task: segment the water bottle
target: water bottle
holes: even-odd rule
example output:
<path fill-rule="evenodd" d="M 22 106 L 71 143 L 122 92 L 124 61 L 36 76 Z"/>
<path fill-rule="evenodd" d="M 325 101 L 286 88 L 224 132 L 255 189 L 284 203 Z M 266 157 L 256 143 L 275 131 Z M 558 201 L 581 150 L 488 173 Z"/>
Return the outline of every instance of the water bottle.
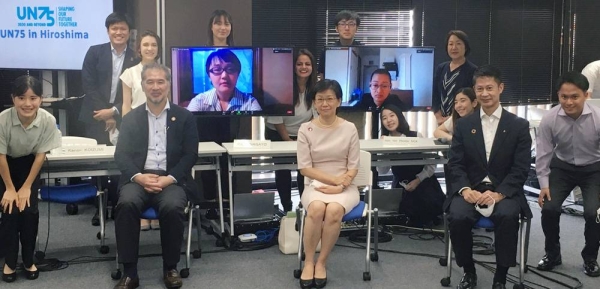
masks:
<path fill-rule="evenodd" d="M 60 136 L 60 146 L 57 148 L 51 150 L 51 154 L 56 155 L 61 153 L 62 151 L 62 132 L 61 132 L 59 124 L 56 124 L 56 127 Z"/>

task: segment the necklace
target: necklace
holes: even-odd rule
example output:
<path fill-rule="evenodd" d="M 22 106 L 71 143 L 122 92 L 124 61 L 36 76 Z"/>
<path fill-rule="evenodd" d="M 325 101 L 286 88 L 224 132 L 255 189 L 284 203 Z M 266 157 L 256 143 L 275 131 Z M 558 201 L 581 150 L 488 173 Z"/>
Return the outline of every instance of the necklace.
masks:
<path fill-rule="evenodd" d="M 320 119 L 322 118 L 320 117 L 318 117 L 317 120 L 320 125 L 325 128 L 328 128 L 332 126 L 336 123 L 338 118 L 337 119 L 337 115 L 335 119 L 331 124 L 327 125 L 323 124 Z"/>

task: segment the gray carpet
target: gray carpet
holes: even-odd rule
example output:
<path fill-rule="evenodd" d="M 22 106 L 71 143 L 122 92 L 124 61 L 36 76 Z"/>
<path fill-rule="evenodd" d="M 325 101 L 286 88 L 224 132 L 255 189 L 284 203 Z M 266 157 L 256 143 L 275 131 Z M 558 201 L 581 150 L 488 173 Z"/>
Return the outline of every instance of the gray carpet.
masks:
<path fill-rule="evenodd" d="M 190 278 L 184 279 L 184 288 L 300 288 L 292 273 L 297 264 L 296 255 L 282 255 L 276 246 L 263 250 L 247 252 L 231 252 L 215 246 L 215 238 L 203 233 L 202 243 L 203 253 L 202 258 L 192 261 Z M 371 265 L 372 281 L 366 282 L 361 279 L 364 268 L 364 250 L 337 246 L 331 256 L 328 268 L 328 288 L 441 288 L 440 280 L 445 274 L 445 267 L 439 267 L 437 258 L 425 257 L 387 252 L 379 252 L 380 261 Z M 80 204 L 79 216 L 68 216 L 64 210 L 64 205 L 50 204 L 51 228 L 47 257 L 66 261 L 77 257 L 88 256 L 93 258 L 110 256 L 114 258 L 114 222 L 110 221 L 107 226 L 108 243 L 111 251 L 108 255 L 102 255 L 97 252 L 97 227 L 89 226 L 94 207 Z M 42 272 L 39 279 L 34 281 L 25 280 L 23 276 L 9 286 L 3 283 L 2 288 L 104 288 L 112 288 L 116 282 L 110 279 L 110 273 L 114 266 L 114 260 L 80 264 L 70 264 L 66 269 L 49 272 Z M 562 226 L 563 265 L 557 270 L 580 279 L 585 288 L 598 288 L 598 279 L 587 277 L 582 273 L 580 251 L 583 245 L 583 218 L 563 215 Z M 412 240 L 417 236 L 395 235 L 391 242 L 380 244 L 381 249 L 442 255 L 445 247 L 440 240 Z M 141 288 L 164 288 L 161 277 L 162 262 L 160 257 L 140 258 L 138 269 L 141 279 Z M 529 264 L 534 265 L 543 256 L 543 235 L 540 228 L 539 208 L 536 208 L 532 225 Z M 159 231 L 141 232 L 141 254 L 160 253 Z M 40 236 L 42 246 L 46 238 L 47 226 L 47 203 L 41 203 Z M 492 273 L 478 266 L 479 288 L 491 288 Z M 533 286 L 533 288 L 565 288 L 528 273 L 525 279 L 541 284 L 546 287 Z M 460 267 L 453 266 L 452 287 L 458 283 L 461 273 Z M 493 261 L 493 256 L 476 256 L 476 260 Z M 354 246 L 346 238 L 342 238 L 337 244 Z M 478 229 L 475 234 L 492 235 Z M 517 270 L 513 268 L 508 273 L 517 275 Z M 561 277 L 564 282 L 574 283 Z"/>

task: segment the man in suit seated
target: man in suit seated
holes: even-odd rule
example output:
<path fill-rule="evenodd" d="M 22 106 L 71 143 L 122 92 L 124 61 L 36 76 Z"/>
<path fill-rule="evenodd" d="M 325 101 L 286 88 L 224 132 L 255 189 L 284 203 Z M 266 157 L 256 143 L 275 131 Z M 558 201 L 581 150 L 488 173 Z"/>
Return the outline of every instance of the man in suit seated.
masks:
<path fill-rule="evenodd" d="M 147 98 L 146 105 L 139 106 L 124 117 L 115 154 L 115 159 L 121 172 L 119 199 L 116 209 L 115 229 L 119 261 L 124 266 L 124 276 L 114 288 L 118 289 L 135 288 L 139 286 L 137 267 L 141 213 L 150 207 L 156 208 L 159 215 L 164 274 L 163 279 L 167 288 L 179 288 L 183 284 L 176 267 L 180 259 L 180 249 L 183 238 L 185 216 L 184 211 L 188 200 L 196 201 L 198 192 L 191 175 L 191 170 L 197 159 L 198 139 L 195 120 L 192 114 L 185 109 L 167 102 L 171 86 L 171 76 L 168 68 L 160 64 L 153 63 L 145 66 L 142 71 L 142 86 Z"/>
<path fill-rule="evenodd" d="M 476 206 L 488 206 L 492 211 L 489 217 L 495 225 L 495 241 L 497 267 L 493 282 L 493 289 L 505 288 L 506 278 L 509 267 L 516 267 L 516 259 L 520 213 L 531 218 L 531 212 L 527 204 L 523 189 L 530 166 L 530 150 L 532 141 L 529 132 L 529 125 L 527 121 L 503 109 L 500 104 L 500 96 L 504 87 L 499 69 L 489 65 L 478 68 L 474 74 L 474 89 L 481 107 L 470 115 L 458 120 L 453 137 L 450 153 L 449 168 L 451 180 L 451 188 L 443 208 L 448 212 L 450 235 L 456 257 L 457 265 L 464 268 L 464 274 L 457 289 L 476 288 L 477 278 L 472 253 L 473 242 L 471 229 L 486 210 L 477 210 Z"/>

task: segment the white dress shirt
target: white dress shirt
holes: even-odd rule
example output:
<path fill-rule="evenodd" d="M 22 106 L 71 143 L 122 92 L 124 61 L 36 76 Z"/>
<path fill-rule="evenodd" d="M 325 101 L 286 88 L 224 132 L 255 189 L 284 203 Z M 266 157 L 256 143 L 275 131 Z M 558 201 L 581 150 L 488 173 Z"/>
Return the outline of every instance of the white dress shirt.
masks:
<path fill-rule="evenodd" d="M 113 104 L 115 102 L 117 90 L 118 89 L 119 77 L 120 77 L 127 49 L 127 46 L 119 55 L 115 49 L 111 43 L 112 65 L 112 71 L 111 92 L 109 104 Z"/>
<path fill-rule="evenodd" d="M 148 115 L 148 124 L 149 128 L 148 141 L 148 151 L 144 169 L 149 170 L 158 170 L 167 171 L 167 157 L 166 153 L 167 147 L 167 132 L 168 128 L 167 123 L 167 112 L 170 108 L 169 102 L 167 102 L 163 110 L 159 115 L 154 115 L 148 108 L 146 103 L 146 108 Z"/>
<path fill-rule="evenodd" d="M 489 116 L 484 112 L 483 108 L 480 109 L 480 114 L 482 127 L 482 131 L 484 140 L 486 157 L 486 161 L 489 161 L 489 159 L 497 130 L 498 126 L 502 113 L 502 107 L 500 104 L 497 109 Z M 480 182 L 491 182 L 491 181 L 488 175 Z"/>

